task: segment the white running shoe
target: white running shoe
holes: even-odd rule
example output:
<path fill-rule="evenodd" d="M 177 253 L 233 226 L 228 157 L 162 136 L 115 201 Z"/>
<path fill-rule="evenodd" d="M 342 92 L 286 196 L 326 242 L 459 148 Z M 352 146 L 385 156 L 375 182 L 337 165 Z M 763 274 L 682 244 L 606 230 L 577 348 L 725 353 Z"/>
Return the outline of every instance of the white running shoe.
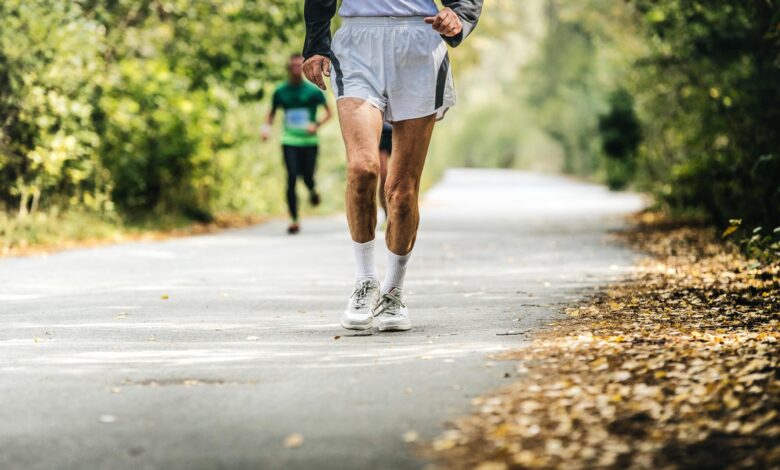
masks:
<path fill-rule="evenodd" d="M 407 307 L 404 299 L 402 290 L 398 288 L 394 288 L 389 292 L 382 295 L 375 310 L 375 314 L 377 317 L 379 331 L 406 331 L 412 328 Z"/>
<path fill-rule="evenodd" d="M 365 330 L 371 328 L 373 320 L 375 308 L 379 299 L 379 283 L 375 280 L 367 279 L 369 280 L 360 280 L 356 282 L 354 290 L 349 300 L 348 305 L 341 318 L 341 326 L 346 329 L 355 330 Z"/>

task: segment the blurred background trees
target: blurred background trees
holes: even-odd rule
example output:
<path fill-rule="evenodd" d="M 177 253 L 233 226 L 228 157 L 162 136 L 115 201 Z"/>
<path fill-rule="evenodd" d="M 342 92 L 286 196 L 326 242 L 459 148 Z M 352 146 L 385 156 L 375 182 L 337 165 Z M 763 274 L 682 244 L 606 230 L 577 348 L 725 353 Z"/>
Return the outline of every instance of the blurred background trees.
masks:
<path fill-rule="evenodd" d="M 440 125 L 434 140 L 425 184 L 431 184 L 446 166 L 485 166 L 560 171 L 608 183 L 613 188 L 632 187 L 653 193 L 661 205 L 676 211 L 694 211 L 723 226 L 729 219 L 743 219 L 745 227 L 763 226 L 765 234 L 780 223 L 780 55 L 780 1 L 706 2 L 693 0 L 495 0 L 488 2 L 477 34 L 454 54 L 460 103 Z M 207 220 L 219 213 L 266 214 L 281 209 L 282 182 L 277 143 L 260 144 L 256 129 L 268 104 L 262 100 L 275 82 L 285 77 L 284 63 L 291 52 L 299 50 L 303 39 L 302 2 L 295 0 L 5 0 L 0 3 L 0 206 L 3 224 L 37 213 L 90 213 L 103 220 L 176 217 L 186 220 Z M 344 172 L 343 157 L 336 126 L 325 128 L 320 184 L 339 201 Z"/>
<path fill-rule="evenodd" d="M 470 165 L 497 164 L 508 167 L 533 168 L 550 159 L 552 169 L 604 181 L 614 188 L 629 186 L 654 193 L 661 205 L 676 211 L 694 211 L 723 226 L 731 219 L 744 219 L 744 225 L 770 230 L 780 224 L 780 70 L 780 1 L 766 0 L 704 2 L 693 0 L 570 1 L 566 0 L 542 0 L 523 2 L 494 2 L 480 31 L 483 41 L 466 44 L 482 58 L 477 68 L 510 62 L 515 74 L 479 75 L 478 86 L 495 88 L 496 92 L 484 106 L 497 126 L 473 136 L 481 139 L 482 155 L 505 155 L 507 146 L 515 150 L 513 158 L 475 158 L 470 146 L 449 145 L 447 158 Z M 465 129 L 486 128 L 484 111 L 470 102 L 468 108 L 458 110 L 455 138 Z M 485 42 L 485 37 L 505 38 L 517 35 L 516 31 L 537 31 L 506 44 L 497 39 Z M 493 138 L 491 131 L 513 126 L 508 140 Z M 473 71 L 466 71 L 469 95 L 476 85 L 468 81 Z M 441 137 L 442 145 L 453 139 L 449 136 Z"/>
<path fill-rule="evenodd" d="M 117 0 L 109 1 L 7 0 L 0 5 L 0 202 L 6 211 L 16 211 L 22 215 L 46 208 L 81 208 L 93 211 L 131 215 L 150 213 L 176 213 L 192 219 L 207 219 L 215 210 L 242 210 L 241 204 L 228 194 L 241 188 L 242 163 L 236 160 L 240 145 L 255 138 L 256 124 L 247 119 L 271 83 L 285 76 L 284 64 L 303 33 L 302 13 L 296 0 L 271 0 L 214 2 L 203 0 Z"/>

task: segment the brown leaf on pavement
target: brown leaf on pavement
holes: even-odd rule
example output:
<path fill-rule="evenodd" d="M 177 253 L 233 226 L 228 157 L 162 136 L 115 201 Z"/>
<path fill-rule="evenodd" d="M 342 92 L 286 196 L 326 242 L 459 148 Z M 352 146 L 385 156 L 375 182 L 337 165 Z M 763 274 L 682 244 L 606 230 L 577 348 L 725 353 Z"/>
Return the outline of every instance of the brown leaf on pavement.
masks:
<path fill-rule="evenodd" d="M 303 435 L 299 433 L 293 433 L 285 438 L 283 444 L 285 448 L 296 448 L 301 447 L 304 441 Z"/>

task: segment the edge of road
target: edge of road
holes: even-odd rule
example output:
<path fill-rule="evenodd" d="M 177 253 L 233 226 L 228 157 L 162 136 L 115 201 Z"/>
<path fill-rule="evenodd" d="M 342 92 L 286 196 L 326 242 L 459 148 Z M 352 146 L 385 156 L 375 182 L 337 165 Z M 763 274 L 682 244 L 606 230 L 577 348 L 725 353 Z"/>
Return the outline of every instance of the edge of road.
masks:
<path fill-rule="evenodd" d="M 0 259 L 11 258 L 20 258 L 36 256 L 46 256 L 71 250 L 91 248 L 140 242 L 153 242 L 185 237 L 207 235 L 218 233 L 230 230 L 246 228 L 266 223 L 278 218 L 278 216 L 217 216 L 212 222 L 195 222 L 181 227 L 134 232 L 130 231 L 111 236 L 91 238 L 79 240 L 65 240 L 56 244 L 39 244 L 5 250 L 0 250 Z"/>

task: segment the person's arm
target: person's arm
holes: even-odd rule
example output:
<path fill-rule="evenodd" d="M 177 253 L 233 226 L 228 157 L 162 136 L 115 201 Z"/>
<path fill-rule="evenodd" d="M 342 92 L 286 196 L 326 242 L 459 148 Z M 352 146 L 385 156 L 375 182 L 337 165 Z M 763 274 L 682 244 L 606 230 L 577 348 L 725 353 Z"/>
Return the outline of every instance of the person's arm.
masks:
<path fill-rule="evenodd" d="M 333 114 L 331 108 L 327 102 L 323 104 L 323 105 L 325 112 L 324 116 L 319 120 L 317 124 L 318 128 L 325 124 L 327 122 L 332 118 Z"/>
<path fill-rule="evenodd" d="M 331 37 L 331 20 L 336 15 L 337 0 L 305 0 L 304 9 L 304 14 L 306 30 L 306 38 L 304 43 L 303 54 L 305 61 L 303 67 L 304 73 L 309 80 L 323 90 L 326 88 L 323 76 L 330 76 Z"/>
<path fill-rule="evenodd" d="M 279 106 L 277 93 L 275 92 L 272 99 L 272 107 L 270 111 L 267 116 L 266 120 L 262 127 L 261 133 L 261 137 L 263 141 L 267 141 L 270 137 L 274 120 Z"/>
<path fill-rule="evenodd" d="M 445 41 L 452 47 L 456 47 L 462 43 L 471 33 L 475 29 L 481 14 L 484 0 L 442 0 L 442 4 L 445 8 L 438 13 L 435 17 L 426 18 L 426 22 L 432 25 L 435 30 L 440 33 Z"/>
<path fill-rule="evenodd" d="M 319 128 L 332 118 L 333 114 L 331 109 L 324 95 L 322 95 L 321 101 L 319 104 L 324 108 L 325 112 L 324 116 L 315 123 L 310 126 L 309 131 L 310 134 L 315 134 Z"/>
<path fill-rule="evenodd" d="M 303 51 L 304 58 L 307 59 L 318 54 L 329 58 L 331 49 L 331 20 L 336 15 L 337 0 L 305 0 L 304 9 L 304 15 L 306 30 L 306 36 Z"/>

